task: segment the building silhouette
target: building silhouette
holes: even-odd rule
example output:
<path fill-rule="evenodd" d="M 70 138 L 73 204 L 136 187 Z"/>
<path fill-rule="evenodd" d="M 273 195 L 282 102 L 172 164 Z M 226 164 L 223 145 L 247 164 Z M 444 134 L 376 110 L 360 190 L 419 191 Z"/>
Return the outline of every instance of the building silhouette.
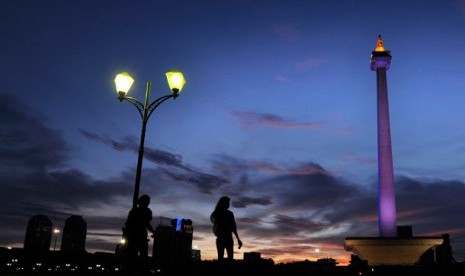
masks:
<path fill-rule="evenodd" d="M 189 263 L 192 259 L 192 249 L 193 229 L 192 220 L 184 218 L 177 218 L 172 220 L 172 225 L 176 227 L 175 238 L 175 255 L 177 263 Z"/>
<path fill-rule="evenodd" d="M 155 228 L 153 250 L 153 257 L 155 268 L 165 271 L 177 265 L 183 265 L 191 263 L 193 256 L 192 245 L 193 229 L 192 220 L 184 218 L 171 219 L 171 222 L 168 226 L 166 223 L 159 225 Z M 200 253 L 198 257 L 200 259 Z"/>
<path fill-rule="evenodd" d="M 252 264 L 256 264 L 261 262 L 261 253 L 257 252 L 245 252 L 243 255 L 243 260 L 245 263 Z"/>
<path fill-rule="evenodd" d="M 50 247 L 52 235 L 52 228 L 53 226 L 51 220 L 47 216 L 43 215 L 36 215 L 31 217 L 29 221 L 27 226 L 24 244 L 24 250 L 28 252 L 35 253 L 39 253 L 48 252 Z"/>
<path fill-rule="evenodd" d="M 201 250 L 197 249 L 192 249 L 192 260 L 195 261 L 201 261 Z"/>
<path fill-rule="evenodd" d="M 87 230 L 87 224 L 82 216 L 73 215 L 66 219 L 65 224 L 63 230 L 61 246 L 61 252 L 64 254 L 80 254 L 85 253 L 85 245 Z"/>

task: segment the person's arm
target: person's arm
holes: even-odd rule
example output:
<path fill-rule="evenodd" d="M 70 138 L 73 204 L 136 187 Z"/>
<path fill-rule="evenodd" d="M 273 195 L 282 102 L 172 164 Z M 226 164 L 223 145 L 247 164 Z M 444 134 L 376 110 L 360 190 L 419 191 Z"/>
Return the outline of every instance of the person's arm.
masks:
<path fill-rule="evenodd" d="M 238 248 L 239 250 L 242 246 L 242 242 L 239 237 L 237 230 L 237 228 L 234 216 L 232 212 L 231 211 L 232 219 L 232 231 L 234 234 L 238 242 Z"/>
<path fill-rule="evenodd" d="M 238 249 L 241 249 L 242 245 L 243 245 L 242 242 L 239 237 L 236 230 L 235 232 L 234 232 L 234 233 L 237 239 L 238 243 Z"/>

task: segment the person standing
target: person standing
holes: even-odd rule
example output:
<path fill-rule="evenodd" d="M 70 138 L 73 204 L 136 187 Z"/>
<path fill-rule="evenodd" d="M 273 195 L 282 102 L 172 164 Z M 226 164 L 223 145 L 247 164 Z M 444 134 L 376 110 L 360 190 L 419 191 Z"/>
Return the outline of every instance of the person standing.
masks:
<path fill-rule="evenodd" d="M 127 218 L 124 231 L 127 239 L 126 256 L 126 269 L 127 275 L 134 275 L 136 268 L 143 269 L 142 273 L 144 274 L 148 273 L 148 230 L 153 234 L 154 230 L 151 224 L 152 216 L 152 211 L 148 207 L 150 203 L 150 197 L 147 195 L 142 195 L 138 200 L 137 206 L 130 211 Z M 138 255 L 140 259 L 138 262 Z"/>
<path fill-rule="evenodd" d="M 242 242 L 239 237 L 236 224 L 235 219 L 233 212 L 229 210 L 230 204 L 230 198 L 226 196 L 222 196 L 218 201 L 214 210 L 210 215 L 210 219 L 213 224 L 213 231 L 216 237 L 216 245 L 218 257 L 218 261 L 224 260 L 224 253 L 226 249 L 226 251 L 228 260 L 233 260 L 234 256 L 234 252 L 233 248 L 234 246 L 233 233 L 237 240 L 239 250 L 242 246 Z"/>

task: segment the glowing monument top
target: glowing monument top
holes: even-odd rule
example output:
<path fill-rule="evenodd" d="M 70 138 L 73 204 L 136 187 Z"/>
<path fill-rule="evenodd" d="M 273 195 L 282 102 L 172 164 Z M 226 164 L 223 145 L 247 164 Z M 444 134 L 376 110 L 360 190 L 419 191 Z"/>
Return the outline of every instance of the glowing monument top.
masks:
<path fill-rule="evenodd" d="M 388 70 L 390 66 L 391 58 L 390 51 L 385 50 L 384 44 L 380 34 L 377 40 L 377 44 L 375 49 L 372 53 L 371 58 L 371 70 L 375 71 L 379 68 L 385 68 L 385 70 Z"/>
<path fill-rule="evenodd" d="M 375 50 L 375 52 L 381 52 L 385 51 L 384 45 L 380 34 L 378 37 L 377 44 Z"/>

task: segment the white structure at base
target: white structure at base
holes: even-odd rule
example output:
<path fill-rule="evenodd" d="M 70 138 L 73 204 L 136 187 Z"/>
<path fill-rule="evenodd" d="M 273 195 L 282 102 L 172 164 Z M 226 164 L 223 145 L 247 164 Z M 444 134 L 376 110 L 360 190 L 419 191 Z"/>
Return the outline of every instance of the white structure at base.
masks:
<path fill-rule="evenodd" d="M 367 261 L 369 265 L 373 266 L 388 265 L 413 265 L 418 262 L 421 255 L 429 249 L 440 244 L 444 241 L 442 237 L 413 237 L 409 238 L 345 238 L 345 250 L 353 252 L 362 259 Z"/>

